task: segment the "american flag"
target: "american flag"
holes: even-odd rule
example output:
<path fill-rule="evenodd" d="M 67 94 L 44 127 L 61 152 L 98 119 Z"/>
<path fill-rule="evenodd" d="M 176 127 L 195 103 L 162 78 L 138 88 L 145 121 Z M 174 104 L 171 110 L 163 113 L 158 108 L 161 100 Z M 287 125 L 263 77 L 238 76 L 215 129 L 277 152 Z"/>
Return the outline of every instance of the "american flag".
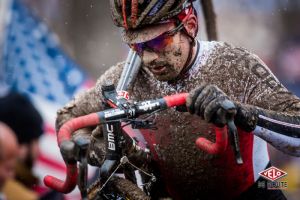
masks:
<path fill-rule="evenodd" d="M 24 94 L 30 97 L 36 107 L 40 111 L 45 123 L 45 132 L 40 141 L 41 150 L 38 162 L 35 167 L 36 174 L 42 179 L 45 175 L 50 174 L 65 179 L 65 166 L 60 154 L 57 145 L 56 136 L 54 127 L 56 114 L 57 109 L 61 107 L 73 97 L 78 92 L 86 89 L 91 86 L 92 82 L 74 61 L 67 55 L 62 50 L 59 45 L 58 37 L 50 31 L 46 25 L 30 12 L 28 8 L 18 0 L 13 0 L 10 5 L 9 22 L 6 27 L 6 32 L 2 51 L 3 55 L 0 64 L 0 69 L 2 81 L 11 88 Z M 69 198 L 74 199 L 78 195 L 78 191 Z"/>

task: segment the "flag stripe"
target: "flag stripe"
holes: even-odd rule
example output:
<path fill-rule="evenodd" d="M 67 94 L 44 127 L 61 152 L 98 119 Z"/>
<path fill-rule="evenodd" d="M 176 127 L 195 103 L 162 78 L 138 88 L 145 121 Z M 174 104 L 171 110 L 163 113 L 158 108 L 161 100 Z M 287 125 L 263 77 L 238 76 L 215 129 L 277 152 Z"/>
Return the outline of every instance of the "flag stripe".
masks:
<path fill-rule="evenodd" d="M 52 167 L 50 168 L 55 169 L 59 171 L 65 171 L 66 169 L 66 168 L 65 164 L 62 164 L 58 162 L 55 160 L 50 159 L 46 156 L 48 155 L 42 154 L 40 154 L 38 158 L 39 162 L 40 162 L 48 166 L 48 167 Z"/>

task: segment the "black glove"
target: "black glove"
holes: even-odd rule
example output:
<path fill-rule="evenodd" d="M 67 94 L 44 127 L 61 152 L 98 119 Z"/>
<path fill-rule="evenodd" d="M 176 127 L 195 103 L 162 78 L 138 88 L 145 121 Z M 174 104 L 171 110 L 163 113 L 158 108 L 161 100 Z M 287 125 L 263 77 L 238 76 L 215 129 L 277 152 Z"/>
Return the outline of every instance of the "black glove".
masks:
<path fill-rule="evenodd" d="M 188 96 L 186 103 L 188 110 L 191 114 L 195 114 L 199 116 L 207 122 L 212 123 L 219 127 L 223 127 L 228 121 L 228 120 L 233 119 L 236 113 L 236 109 L 234 103 L 230 101 L 226 94 L 215 85 L 201 85 L 201 86 L 191 91 Z"/>

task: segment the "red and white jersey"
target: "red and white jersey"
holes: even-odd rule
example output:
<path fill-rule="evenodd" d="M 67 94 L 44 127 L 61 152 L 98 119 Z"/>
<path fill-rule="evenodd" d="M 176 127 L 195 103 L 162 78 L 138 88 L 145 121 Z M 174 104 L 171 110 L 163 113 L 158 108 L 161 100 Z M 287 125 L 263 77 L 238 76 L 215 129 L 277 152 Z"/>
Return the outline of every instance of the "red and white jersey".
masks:
<path fill-rule="evenodd" d="M 168 184 L 168 188 L 173 197 L 189 199 L 193 199 L 202 195 L 208 195 L 211 197 L 221 197 L 230 199 L 240 194 L 248 189 L 259 177 L 258 173 L 264 170 L 269 162 L 269 156 L 266 142 L 252 133 L 246 133 L 239 128 L 240 146 L 244 164 L 240 165 L 236 164 L 233 150 L 229 147 L 223 155 L 214 156 L 197 149 L 195 142 L 198 137 L 205 137 L 213 141 L 215 135 L 213 126 L 200 119 L 198 116 L 192 116 L 188 113 L 180 113 L 174 110 L 168 110 L 157 114 L 157 131 L 149 131 L 143 134 L 149 143 L 153 143 L 152 148 L 160 165 L 163 176 Z M 156 80 L 148 70 L 143 71 L 139 74 L 131 92 L 133 98 L 139 100 L 154 99 L 163 96 L 183 92 L 188 92 L 202 84 L 214 84 L 227 94 L 230 99 L 237 102 L 253 105 L 267 109 L 279 110 L 284 109 L 284 103 L 279 95 L 284 95 L 286 100 L 288 91 L 283 87 L 276 91 L 268 86 L 255 70 L 266 70 L 272 77 L 273 75 L 264 63 L 256 56 L 242 48 L 237 48 L 225 43 L 219 42 L 206 42 L 202 41 L 198 43 L 198 50 L 196 58 L 193 64 L 183 77 L 173 82 L 164 82 Z M 274 77 L 273 81 L 279 81 Z M 276 107 L 279 103 L 283 103 Z"/>
<path fill-rule="evenodd" d="M 222 155 L 211 155 L 197 148 L 195 142 L 197 138 L 204 137 L 212 141 L 214 140 L 216 127 L 206 122 L 196 115 L 179 112 L 174 109 L 169 109 L 155 114 L 157 130 L 141 130 L 142 134 L 159 166 L 161 174 L 159 178 L 164 180 L 173 199 L 195 199 L 208 196 L 212 199 L 232 199 L 248 189 L 258 178 L 258 173 L 267 167 L 269 160 L 266 142 L 253 134 L 242 131 L 243 127 L 239 127 L 240 149 L 244 164 L 240 165 L 236 163 L 233 150 L 229 146 Z M 255 55 L 242 48 L 237 48 L 222 42 L 202 42 L 198 44 L 197 56 L 190 68 L 184 75 L 174 81 L 166 82 L 158 80 L 143 66 L 134 83 L 128 91 L 132 100 L 140 101 L 159 98 L 176 93 L 188 92 L 204 84 L 214 84 L 220 89 L 233 101 L 275 111 L 284 111 L 288 112 L 293 109 L 291 101 L 300 102 L 297 98 L 289 93 L 287 89 L 282 86 L 263 62 Z M 108 80 L 116 84 L 121 76 L 124 64 L 120 63 L 106 71 L 99 79 L 95 87 L 74 99 L 71 103 L 62 108 L 59 117 L 63 120 L 99 110 L 101 106 L 101 86 Z"/>

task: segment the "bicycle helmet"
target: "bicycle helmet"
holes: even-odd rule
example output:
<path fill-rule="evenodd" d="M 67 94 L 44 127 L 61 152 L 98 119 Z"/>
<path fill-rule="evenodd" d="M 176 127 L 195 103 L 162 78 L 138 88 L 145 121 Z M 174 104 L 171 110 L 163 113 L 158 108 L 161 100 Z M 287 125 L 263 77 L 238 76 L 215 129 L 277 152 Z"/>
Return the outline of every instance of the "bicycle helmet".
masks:
<path fill-rule="evenodd" d="M 152 39 L 169 30 L 171 26 L 165 26 L 166 23 L 170 21 L 170 19 L 175 17 L 183 13 L 188 8 L 192 5 L 193 0 L 110 0 L 110 4 L 111 8 L 112 18 L 116 26 L 124 28 L 124 30 L 122 34 L 124 42 L 129 43 L 137 43 L 147 41 Z"/>

